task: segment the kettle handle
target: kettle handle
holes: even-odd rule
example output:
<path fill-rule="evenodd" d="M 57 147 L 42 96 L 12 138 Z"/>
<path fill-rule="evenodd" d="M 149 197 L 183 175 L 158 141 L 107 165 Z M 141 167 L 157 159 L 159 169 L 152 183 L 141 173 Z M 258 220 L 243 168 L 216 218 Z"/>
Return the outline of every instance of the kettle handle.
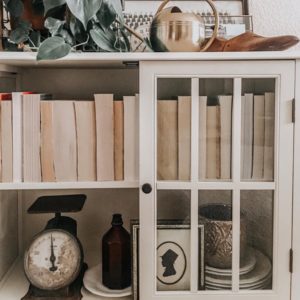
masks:
<path fill-rule="evenodd" d="M 211 37 L 208 41 L 204 46 L 204 47 L 200 49 L 200 52 L 204 52 L 205 51 L 211 46 L 218 34 L 219 24 L 219 15 L 215 5 L 212 0 L 204 0 L 208 3 L 212 10 L 214 15 L 215 21 L 215 23 L 213 33 Z M 159 14 L 170 0 L 164 0 L 159 7 L 155 15 L 156 16 Z"/>

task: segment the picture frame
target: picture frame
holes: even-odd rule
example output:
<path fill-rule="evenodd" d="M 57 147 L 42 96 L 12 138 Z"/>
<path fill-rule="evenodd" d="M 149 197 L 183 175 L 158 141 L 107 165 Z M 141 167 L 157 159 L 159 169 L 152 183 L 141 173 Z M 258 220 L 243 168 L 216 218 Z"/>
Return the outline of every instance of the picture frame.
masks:
<path fill-rule="evenodd" d="M 168 291 L 182 291 L 190 289 L 190 224 L 181 224 L 177 221 L 161 220 L 157 226 L 157 238 L 158 242 L 157 251 L 157 257 L 161 258 L 157 260 L 157 289 L 159 292 Z M 132 254 L 132 278 L 133 300 L 139 300 L 139 223 L 135 219 L 131 224 Z M 198 289 L 203 291 L 205 286 L 204 243 L 204 225 L 198 225 L 199 239 L 199 262 Z"/>

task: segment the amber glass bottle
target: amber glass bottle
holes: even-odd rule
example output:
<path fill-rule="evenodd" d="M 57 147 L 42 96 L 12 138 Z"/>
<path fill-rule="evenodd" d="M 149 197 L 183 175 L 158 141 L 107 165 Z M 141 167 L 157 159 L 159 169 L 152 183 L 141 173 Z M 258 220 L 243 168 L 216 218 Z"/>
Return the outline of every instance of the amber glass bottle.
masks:
<path fill-rule="evenodd" d="M 114 214 L 111 225 L 113 227 L 103 236 L 102 243 L 102 275 L 103 285 L 111 289 L 123 289 L 131 285 L 131 261 L 130 238 L 130 234 L 124 228 L 121 214 Z"/>

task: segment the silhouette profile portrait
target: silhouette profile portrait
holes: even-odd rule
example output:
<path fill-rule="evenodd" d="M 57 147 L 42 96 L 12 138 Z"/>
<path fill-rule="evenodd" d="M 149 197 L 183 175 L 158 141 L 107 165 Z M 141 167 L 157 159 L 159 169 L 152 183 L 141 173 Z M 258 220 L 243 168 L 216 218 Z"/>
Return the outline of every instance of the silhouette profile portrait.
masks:
<path fill-rule="evenodd" d="M 165 267 L 165 272 L 164 270 L 163 277 L 165 277 L 172 276 L 176 274 L 176 271 L 174 267 L 174 264 L 178 256 L 175 252 L 170 249 L 169 249 L 161 256 L 162 260 L 162 266 Z"/>

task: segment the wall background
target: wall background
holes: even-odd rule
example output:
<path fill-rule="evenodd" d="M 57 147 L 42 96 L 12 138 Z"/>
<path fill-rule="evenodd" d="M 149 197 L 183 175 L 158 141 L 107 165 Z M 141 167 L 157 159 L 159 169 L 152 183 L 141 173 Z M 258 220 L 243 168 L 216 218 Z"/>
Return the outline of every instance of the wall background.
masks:
<path fill-rule="evenodd" d="M 254 31 L 259 34 L 268 36 L 272 35 L 276 35 L 291 34 L 300 37 L 300 0 L 288 0 L 290 1 L 282 0 L 249 0 L 249 10 L 253 17 Z M 300 49 L 300 45 L 299 44 L 292 49 Z"/>

